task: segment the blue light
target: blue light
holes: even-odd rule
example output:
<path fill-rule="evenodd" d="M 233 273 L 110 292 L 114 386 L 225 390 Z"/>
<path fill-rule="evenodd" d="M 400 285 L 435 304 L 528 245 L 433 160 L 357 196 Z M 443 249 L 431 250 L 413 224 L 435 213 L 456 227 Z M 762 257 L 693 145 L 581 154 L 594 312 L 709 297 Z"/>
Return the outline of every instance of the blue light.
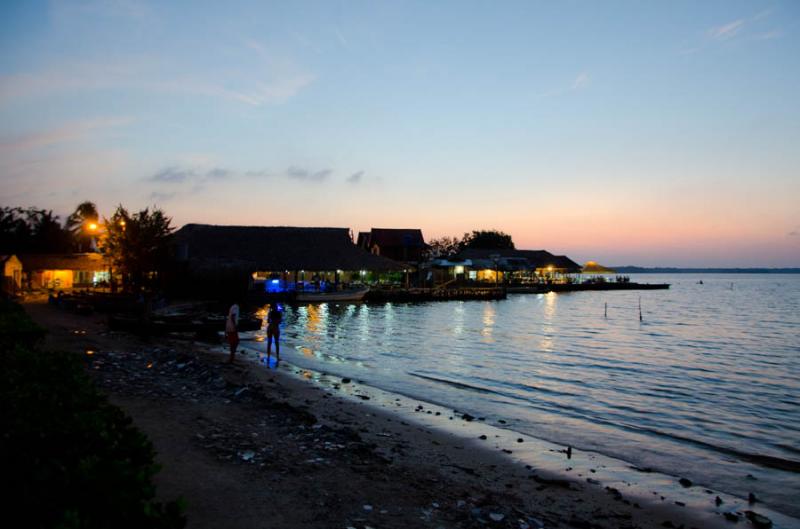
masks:
<path fill-rule="evenodd" d="M 269 293 L 276 293 L 283 292 L 286 290 L 282 284 L 280 279 L 274 278 L 276 279 L 271 279 L 265 283 L 266 291 Z"/>

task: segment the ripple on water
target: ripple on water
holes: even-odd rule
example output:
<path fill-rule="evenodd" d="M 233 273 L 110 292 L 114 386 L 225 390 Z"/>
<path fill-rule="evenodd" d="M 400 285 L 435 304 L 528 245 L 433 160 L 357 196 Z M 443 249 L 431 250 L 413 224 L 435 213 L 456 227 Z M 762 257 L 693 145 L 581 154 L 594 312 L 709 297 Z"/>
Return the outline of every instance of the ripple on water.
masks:
<path fill-rule="evenodd" d="M 288 306 L 284 322 L 287 340 L 298 347 L 291 362 L 366 381 L 373 385 L 466 410 L 476 415 L 507 417 L 517 429 L 558 442 L 596 449 L 647 466 L 671 472 L 745 497 L 750 490 L 778 509 L 800 517 L 798 468 L 800 435 L 800 275 L 703 275 L 704 285 L 697 285 L 698 276 L 642 276 L 642 282 L 670 282 L 673 288 L 666 291 L 576 293 L 572 295 L 515 295 L 498 302 L 457 302 L 413 304 Z M 639 297 L 645 322 L 637 321 Z M 758 473 L 758 481 L 743 479 L 749 473 Z M 608 318 L 602 317 L 607 302 Z"/>

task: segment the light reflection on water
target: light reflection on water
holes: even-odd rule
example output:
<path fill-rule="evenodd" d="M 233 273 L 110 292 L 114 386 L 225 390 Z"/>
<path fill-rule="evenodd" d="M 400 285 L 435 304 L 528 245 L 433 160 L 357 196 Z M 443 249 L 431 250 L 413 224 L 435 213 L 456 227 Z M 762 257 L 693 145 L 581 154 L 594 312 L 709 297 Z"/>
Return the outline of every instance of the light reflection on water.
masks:
<path fill-rule="evenodd" d="M 792 471 L 774 469 L 800 460 L 800 275 L 647 275 L 642 282 L 671 282 L 669 291 L 594 292 L 511 296 L 505 301 L 410 304 L 331 304 L 287 306 L 282 333 L 286 360 L 303 367 L 363 380 L 374 386 L 467 411 L 490 420 L 504 418 L 512 429 L 557 442 L 603 452 L 642 466 L 689 477 L 693 481 L 743 496 L 752 490 L 775 508 L 800 517 L 792 498 L 800 497 L 800 464 Z M 639 322 L 638 301 L 641 295 L 644 322 Z M 604 303 L 608 303 L 608 318 L 604 317 Z"/>

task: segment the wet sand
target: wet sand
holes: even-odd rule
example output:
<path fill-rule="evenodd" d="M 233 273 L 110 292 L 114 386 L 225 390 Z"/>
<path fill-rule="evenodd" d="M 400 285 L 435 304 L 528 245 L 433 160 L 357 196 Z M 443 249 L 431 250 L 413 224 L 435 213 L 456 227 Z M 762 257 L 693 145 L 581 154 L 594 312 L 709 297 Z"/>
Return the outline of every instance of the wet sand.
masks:
<path fill-rule="evenodd" d="M 576 527 L 581 528 L 734 527 L 733 519 L 753 527 L 744 512 L 749 510 L 768 514 L 777 527 L 796 527 L 795 521 L 775 515 L 745 501 L 679 483 L 678 478 L 633 470 L 618 460 L 559 447 L 503 429 L 502 418 L 471 418 L 451 409 L 437 407 L 359 384 L 282 364 L 279 369 L 266 369 L 250 351 L 229 367 L 223 347 L 177 338 L 145 338 L 107 331 L 104 316 L 79 316 L 39 303 L 25 305 L 32 317 L 49 330 L 46 346 L 80 353 L 97 384 L 153 440 L 162 469 L 157 478 L 158 495 L 166 500 L 185 497 L 189 528 L 310 527 L 398 528 L 403 527 Z"/>

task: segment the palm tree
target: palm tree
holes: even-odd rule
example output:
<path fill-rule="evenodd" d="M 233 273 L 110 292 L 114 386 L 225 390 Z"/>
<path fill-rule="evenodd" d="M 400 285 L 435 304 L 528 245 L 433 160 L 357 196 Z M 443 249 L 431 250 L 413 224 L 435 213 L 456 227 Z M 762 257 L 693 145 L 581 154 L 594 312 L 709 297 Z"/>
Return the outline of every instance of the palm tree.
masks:
<path fill-rule="evenodd" d="M 73 236 L 78 251 L 87 251 L 91 250 L 93 246 L 92 242 L 98 228 L 99 220 L 99 215 L 96 205 L 90 201 L 84 201 L 77 206 L 75 210 L 67 219 L 65 223 L 65 227 Z"/>
<path fill-rule="evenodd" d="M 59 221 L 59 217 L 53 214 L 52 210 L 38 210 L 34 208 L 30 208 L 25 211 L 26 219 L 31 231 L 31 246 L 30 250 L 34 253 L 63 253 L 68 252 L 71 244 L 69 232 L 62 227 Z"/>

